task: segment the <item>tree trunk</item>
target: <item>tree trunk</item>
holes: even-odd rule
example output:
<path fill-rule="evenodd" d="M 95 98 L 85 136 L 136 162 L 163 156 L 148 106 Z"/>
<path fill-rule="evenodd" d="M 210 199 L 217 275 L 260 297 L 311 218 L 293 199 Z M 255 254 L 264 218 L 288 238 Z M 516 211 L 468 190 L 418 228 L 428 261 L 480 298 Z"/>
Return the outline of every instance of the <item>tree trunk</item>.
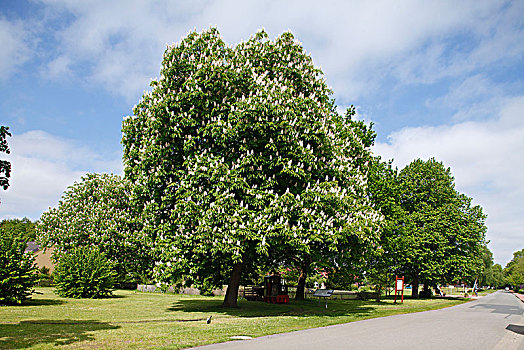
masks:
<path fill-rule="evenodd" d="M 231 275 L 230 282 L 227 288 L 225 297 L 222 305 L 225 307 L 237 307 L 238 292 L 241 278 L 241 274 L 243 265 L 243 262 L 234 263 Z"/>
<path fill-rule="evenodd" d="M 310 263 L 311 263 L 311 258 L 307 255 L 302 262 L 301 266 L 300 267 L 299 276 L 295 298 L 295 300 L 303 300 L 305 299 L 305 295 L 306 281 L 308 275 Z"/>
<path fill-rule="evenodd" d="M 412 290 L 412 298 L 418 298 L 419 296 L 418 290 L 419 284 L 419 278 L 418 273 L 415 273 L 413 277 Z"/>
<path fill-rule="evenodd" d="M 428 285 L 426 281 L 423 286 L 423 296 L 424 298 L 428 298 L 431 297 L 431 293 L 429 285 Z"/>
<path fill-rule="evenodd" d="M 375 286 L 376 300 L 376 302 L 380 302 L 381 300 L 382 285 L 380 282 L 379 284 Z"/>

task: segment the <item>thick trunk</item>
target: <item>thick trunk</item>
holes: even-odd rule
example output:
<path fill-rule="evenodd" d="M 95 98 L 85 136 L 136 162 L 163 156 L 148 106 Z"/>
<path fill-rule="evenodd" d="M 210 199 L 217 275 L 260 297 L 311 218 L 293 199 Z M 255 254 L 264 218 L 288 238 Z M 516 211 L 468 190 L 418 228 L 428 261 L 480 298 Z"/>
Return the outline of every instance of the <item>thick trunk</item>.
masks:
<path fill-rule="evenodd" d="M 295 298 L 295 300 L 303 300 L 305 299 L 306 281 L 308 273 L 311 260 L 309 256 L 306 256 L 302 262 L 302 263 L 300 267 L 299 276 Z"/>
<path fill-rule="evenodd" d="M 223 306 L 228 307 L 237 307 L 238 292 L 240 283 L 243 264 L 242 262 L 234 263 L 231 275 L 230 282 L 227 288 L 225 297 L 223 302 Z"/>
<path fill-rule="evenodd" d="M 417 272 L 413 277 L 412 290 L 412 298 L 418 298 L 419 296 L 418 290 L 419 284 L 419 277 Z"/>

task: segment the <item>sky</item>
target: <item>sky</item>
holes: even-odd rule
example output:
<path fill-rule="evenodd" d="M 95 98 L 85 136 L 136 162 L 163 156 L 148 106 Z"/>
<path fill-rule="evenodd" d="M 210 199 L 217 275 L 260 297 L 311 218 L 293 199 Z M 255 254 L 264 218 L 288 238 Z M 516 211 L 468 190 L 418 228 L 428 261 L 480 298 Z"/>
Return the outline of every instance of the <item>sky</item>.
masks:
<path fill-rule="evenodd" d="M 44 211 L 56 206 L 64 190 L 87 172 L 108 172 L 122 174 L 121 121 L 132 111 L 151 81 L 159 75 L 162 56 L 167 46 L 178 42 L 190 32 L 216 26 L 227 45 L 236 45 L 263 27 L 273 39 L 289 29 L 324 73 L 338 107 L 342 110 L 354 104 L 360 118 L 372 124 L 377 136 L 374 152 L 401 169 L 415 159 L 434 157 L 452 170 L 457 190 L 471 197 L 487 214 L 488 240 L 495 262 L 505 266 L 514 252 L 524 247 L 524 1 L 485 0 L 417 1 L 413 0 L 377 1 L 279 1 L 217 0 L 168 1 L 114 0 L 0 0 L 0 125 L 9 126 L 11 155 L 0 154 L 12 163 L 11 185 L 7 191 L 0 191 L 0 219 L 27 217 L 36 221 Z"/>

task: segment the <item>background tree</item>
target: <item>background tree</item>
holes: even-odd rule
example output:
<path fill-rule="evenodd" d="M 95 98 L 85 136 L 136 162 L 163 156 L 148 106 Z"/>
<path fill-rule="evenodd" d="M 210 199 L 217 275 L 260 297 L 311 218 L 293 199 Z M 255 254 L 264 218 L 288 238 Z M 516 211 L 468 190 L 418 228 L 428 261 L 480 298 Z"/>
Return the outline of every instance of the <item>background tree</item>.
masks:
<path fill-rule="evenodd" d="M 349 123 L 349 119 L 337 114 L 321 71 L 313 66 L 311 58 L 290 33 L 284 33 L 274 41 L 269 41 L 266 32 L 259 32 L 246 42 L 231 48 L 225 45 L 215 28 L 199 34 L 191 33 L 178 44 L 165 50 L 160 79 L 152 82 L 152 91 L 146 93 L 134 110 L 134 116 L 126 118 L 123 125 L 125 175 L 135 184 L 134 203 L 143 210 L 148 234 L 157 240 L 160 260 L 157 266 L 158 278 L 167 283 L 184 281 L 199 286 L 216 267 L 229 266 L 228 271 L 215 272 L 229 275 L 228 289 L 224 301 L 225 306 L 235 306 L 243 268 L 257 264 L 261 257 L 273 255 L 271 250 L 284 244 L 294 252 L 304 253 L 302 260 L 315 249 L 309 248 L 321 241 L 326 253 L 339 251 L 340 245 L 364 246 L 374 241 L 372 225 L 377 218 L 362 193 L 367 178 L 349 151 L 362 148 L 363 141 Z"/>
<path fill-rule="evenodd" d="M 503 270 L 500 264 L 494 264 L 492 268 L 493 283 L 492 286 L 496 288 L 501 288 L 504 284 L 504 279 Z"/>
<path fill-rule="evenodd" d="M 7 190 L 9 186 L 9 179 L 11 172 L 11 163 L 5 160 L 0 160 L 0 188 Z M 10 151 L 7 140 L 7 137 L 12 135 L 8 132 L 9 128 L 4 126 L 0 126 L 0 152 L 4 152 L 8 154 L 10 153 Z"/>
<path fill-rule="evenodd" d="M 519 291 L 519 289 L 523 288 L 524 282 L 524 248 L 523 250 L 518 251 L 513 254 L 513 258 L 506 266 L 503 271 L 505 280 L 506 283 L 511 285 L 515 291 Z"/>
<path fill-rule="evenodd" d="M 406 275 L 410 277 L 413 285 L 413 296 L 418 297 L 418 283 L 424 283 L 425 289 L 440 283 L 451 282 L 458 279 L 474 276 L 481 264 L 481 250 L 485 243 L 485 217 L 480 206 L 472 206 L 470 198 L 457 192 L 454 187 L 454 181 L 449 168 L 445 168 L 443 164 L 431 158 L 427 162 L 417 159 L 399 172 L 400 202 L 403 212 L 402 224 L 405 228 L 404 233 L 401 237 L 401 246 L 407 248 L 402 250 L 402 269 Z"/>
<path fill-rule="evenodd" d="M 102 174 L 88 174 L 65 191 L 59 203 L 58 207 L 50 209 L 42 215 L 36 227 L 37 240 L 45 248 L 54 247 L 54 259 L 58 261 L 61 255 L 78 246 L 97 246 L 115 266 L 119 281 L 128 281 L 147 280 L 153 265 L 154 261 L 151 255 L 151 245 L 148 239 L 141 232 L 141 218 L 129 203 L 130 189 L 130 183 L 121 179 L 118 175 Z"/>
<path fill-rule="evenodd" d="M 24 242 L 33 241 L 36 239 L 35 228 L 36 224 L 26 217 L 22 219 L 5 219 L 0 222 L 0 228 L 5 232 L 9 232 L 16 236 L 20 237 Z"/>
<path fill-rule="evenodd" d="M 375 285 L 378 300 L 380 300 L 382 290 L 388 286 L 393 284 L 394 276 L 399 272 L 402 265 L 403 250 L 408 249 L 402 239 L 405 227 L 402 223 L 404 212 L 400 205 L 400 189 L 397 169 L 392 167 L 392 161 L 385 162 L 379 157 L 375 157 L 371 162 L 368 186 L 369 196 L 376 209 L 378 209 L 383 217 L 380 228 L 380 240 L 378 248 L 367 260 L 366 269 L 365 274 L 369 282 Z"/>
<path fill-rule="evenodd" d="M 501 281 L 500 275 L 497 275 L 498 270 L 493 263 L 493 254 L 486 245 L 481 248 L 481 255 L 480 253 L 482 263 L 480 269 L 478 276 L 478 286 L 493 286 L 497 287 L 501 285 L 502 279 Z"/>
<path fill-rule="evenodd" d="M 0 227 L 0 304 L 19 304 L 30 297 L 33 292 L 32 288 L 37 279 L 37 268 L 34 262 L 34 257 L 32 253 L 25 253 L 26 243 L 22 240 L 20 236 L 4 231 Z"/>

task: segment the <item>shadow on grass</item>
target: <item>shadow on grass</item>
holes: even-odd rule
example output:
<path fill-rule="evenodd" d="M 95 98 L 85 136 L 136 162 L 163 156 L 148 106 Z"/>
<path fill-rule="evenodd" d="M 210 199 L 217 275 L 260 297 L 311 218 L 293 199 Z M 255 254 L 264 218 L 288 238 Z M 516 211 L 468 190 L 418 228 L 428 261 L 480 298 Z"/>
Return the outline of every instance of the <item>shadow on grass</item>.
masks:
<path fill-rule="evenodd" d="M 328 307 L 326 310 L 324 300 L 319 304 L 318 300 L 292 301 L 288 304 L 273 304 L 261 302 L 240 300 L 237 308 L 227 308 L 222 306 L 222 300 L 212 299 L 207 300 L 203 299 L 182 299 L 175 302 L 166 310 L 174 312 L 196 312 L 226 314 L 232 316 L 249 318 L 273 316 L 307 316 L 336 317 L 349 315 L 365 317 L 372 314 L 375 310 L 371 304 L 379 304 L 374 302 L 355 300 L 350 300 L 328 301 Z"/>
<path fill-rule="evenodd" d="M 18 349 L 27 348 L 39 344 L 47 344 L 56 346 L 72 344 L 76 342 L 89 341 L 94 340 L 93 331 L 116 329 L 121 327 L 104 322 L 85 320 L 36 320 L 32 321 L 23 321 L 18 323 L 8 324 L 0 324 L 0 349 Z"/>
<path fill-rule="evenodd" d="M 60 305 L 65 304 L 65 301 L 57 299 L 30 299 L 25 301 L 19 306 L 47 306 Z"/>
<path fill-rule="evenodd" d="M 97 299 L 122 299 L 130 297 L 127 295 L 113 294 L 105 297 L 99 298 Z"/>

